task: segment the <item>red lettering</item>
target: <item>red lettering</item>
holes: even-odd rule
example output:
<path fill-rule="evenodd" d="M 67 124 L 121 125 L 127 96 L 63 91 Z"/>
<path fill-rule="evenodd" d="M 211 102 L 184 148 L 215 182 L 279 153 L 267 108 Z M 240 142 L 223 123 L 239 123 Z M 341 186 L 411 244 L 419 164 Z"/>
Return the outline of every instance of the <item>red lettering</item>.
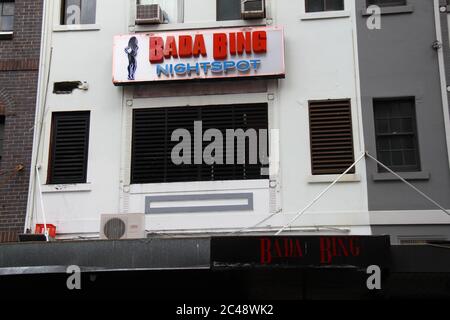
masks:
<path fill-rule="evenodd" d="M 222 60 L 227 58 L 227 35 L 224 33 L 217 33 L 213 35 L 214 49 L 214 59 L 218 60 Z"/>
<path fill-rule="evenodd" d="M 179 39 L 179 56 L 182 58 L 187 58 L 192 57 L 192 47 L 193 49 L 192 37 L 190 36 L 180 36 Z"/>
<path fill-rule="evenodd" d="M 150 40 L 150 58 L 149 58 L 151 63 L 159 63 L 163 62 L 164 58 L 163 53 L 163 44 L 164 46 L 163 39 L 160 37 L 151 37 Z"/>
<path fill-rule="evenodd" d="M 331 243 L 330 239 L 329 238 L 321 237 L 320 240 L 320 251 L 321 263 L 325 264 L 329 264 L 332 262 Z"/>
<path fill-rule="evenodd" d="M 247 54 L 251 54 L 252 52 L 252 41 L 251 32 L 246 32 L 245 35 L 241 32 L 240 32 L 238 33 L 237 34 L 237 50 L 238 54 L 242 55 L 244 51 L 244 49 Z"/>
<path fill-rule="evenodd" d="M 196 58 L 197 57 L 200 55 L 205 56 L 203 57 L 207 56 L 206 48 L 204 39 L 203 35 L 199 34 L 197 34 L 194 39 L 193 54 Z"/>
<path fill-rule="evenodd" d="M 340 248 L 339 252 L 339 256 L 343 255 L 341 254 L 342 252 L 344 256 L 347 257 L 349 256 L 349 253 L 343 239 L 341 238 L 338 239 L 339 248 Z"/>
<path fill-rule="evenodd" d="M 303 257 L 303 253 L 301 244 L 299 240 L 298 239 L 295 241 L 295 245 L 296 251 L 299 257 Z"/>
<path fill-rule="evenodd" d="M 164 57 L 167 58 L 172 58 L 170 57 L 177 58 L 178 56 L 178 55 L 175 37 L 173 36 L 168 36 L 166 40 L 166 42 L 164 50 Z"/>
<path fill-rule="evenodd" d="M 354 257 L 356 257 L 360 255 L 360 247 L 358 239 L 356 239 L 352 238 L 350 241 L 350 251 Z"/>
<path fill-rule="evenodd" d="M 291 248 L 290 244 L 292 243 L 292 240 L 287 238 L 284 238 L 284 254 L 287 258 L 288 257 L 292 256 L 292 251 L 290 251 L 290 246 Z"/>
<path fill-rule="evenodd" d="M 283 257 L 282 256 L 282 251 L 278 240 L 275 240 L 274 244 L 276 256 L 279 258 Z"/>
<path fill-rule="evenodd" d="M 261 260 L 261 264 L 269 264 L 272 262 L 271 249 L 271 240 L 267 238 L 263 238 L 261 239 L 260 240 Z"/>
<path fill-rule="evenodd" d="M 334 237 L 332 237 L 331 240 L 332 252 L 332 256 L 335 257 L 338 255 L 336 242 L 336 238 Z"/>
<path fill-rule="evenodd" d="M 236 55 L 237 48 L 236 47 L 236 34 L 234 33 L 230 33 L 229 36 L 229 40 L 230 54 L 232 55 Z"/>
<path fill-rule="evenodd" d="M 253 33 L 253 51 L 256 53 L 263 53 L 267 52 L 267 33 L 264 31 L 257 31 Z"/>

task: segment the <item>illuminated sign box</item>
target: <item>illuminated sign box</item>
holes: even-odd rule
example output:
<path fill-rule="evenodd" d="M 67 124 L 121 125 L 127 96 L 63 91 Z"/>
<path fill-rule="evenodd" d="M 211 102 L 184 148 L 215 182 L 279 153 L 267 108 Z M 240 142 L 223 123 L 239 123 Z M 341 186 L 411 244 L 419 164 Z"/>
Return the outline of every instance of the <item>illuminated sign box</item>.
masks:
<path fill-rule="evenodd" d="M 238 78 L 259 77 L 283 78 L 285 74 L 283 29 L 279 27 L 246 27 L 244 28 L 210 29 L 157 33 L 123 35 L 114 37 L 113 70 L 113 81 L 115 85 L 161 81 Z"/>

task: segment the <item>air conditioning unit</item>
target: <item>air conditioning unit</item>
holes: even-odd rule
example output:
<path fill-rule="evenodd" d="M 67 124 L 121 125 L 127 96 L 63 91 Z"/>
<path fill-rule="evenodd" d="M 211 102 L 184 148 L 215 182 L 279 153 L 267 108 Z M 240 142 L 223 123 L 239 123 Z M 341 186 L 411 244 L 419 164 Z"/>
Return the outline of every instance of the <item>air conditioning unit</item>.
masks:
<path fill-rule="evenodd" d="M 137 12 L 135 24 L 160 24 L 164 23 L 164 13 L 159 4 L 152 4 L 148 5 L 137 5 Z"/>
<path fill-rule="evenodd" d="M 132 239 L 139 239 L 146 238 L 145 225 L 145 214 L 101 214 L 100 233 L 100 239 L 109 240 Z"/>
<path fill-rule="evenodd" d="M 241 3 L 241 15 L 243 19 L 261 19 L 265 17 L 265 1 L 263 0 L 242 0 Z"/>

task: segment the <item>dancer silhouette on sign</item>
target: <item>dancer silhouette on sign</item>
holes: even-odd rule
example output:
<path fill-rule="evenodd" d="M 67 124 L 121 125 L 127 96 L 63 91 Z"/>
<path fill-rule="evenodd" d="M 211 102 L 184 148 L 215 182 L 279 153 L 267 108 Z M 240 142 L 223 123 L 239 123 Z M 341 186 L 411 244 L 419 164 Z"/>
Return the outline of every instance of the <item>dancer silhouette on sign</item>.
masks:
<path fill-rule="evenodd" d="M 125 52 L 128 56 L 129 63 L 128 68 L 128 80 L 135 80 L 135 75 L 137 67 L 137 62 L 136 58 L 138 53 L 139 46 L 138 48 L 138 41 L 136 37 L 131 37 L 129 41 L 128 46 L 125 48 Z"/>

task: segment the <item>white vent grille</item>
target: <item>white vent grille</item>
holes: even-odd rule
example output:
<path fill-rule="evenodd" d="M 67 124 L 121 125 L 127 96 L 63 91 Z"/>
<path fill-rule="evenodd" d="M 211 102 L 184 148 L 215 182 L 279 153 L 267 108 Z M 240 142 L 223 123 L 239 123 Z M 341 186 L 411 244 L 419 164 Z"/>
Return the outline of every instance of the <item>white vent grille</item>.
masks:
<path fill-rule="evenodd" d="M 400 245 L 425 245 L 432 244 L 437 242 L 444 241 L 441 239 L 427 239 L 413 238 L 409 238 L 411 239 L 405 238 L 407 239 L 400 239 Z"/>
<path fill-rule="evenodd" d="M 152 4 L 148 5 L 137 5 L 136 24 L 160 24 L 164 23 L 164 15 L 162 10 L 159 4 Z"/>

